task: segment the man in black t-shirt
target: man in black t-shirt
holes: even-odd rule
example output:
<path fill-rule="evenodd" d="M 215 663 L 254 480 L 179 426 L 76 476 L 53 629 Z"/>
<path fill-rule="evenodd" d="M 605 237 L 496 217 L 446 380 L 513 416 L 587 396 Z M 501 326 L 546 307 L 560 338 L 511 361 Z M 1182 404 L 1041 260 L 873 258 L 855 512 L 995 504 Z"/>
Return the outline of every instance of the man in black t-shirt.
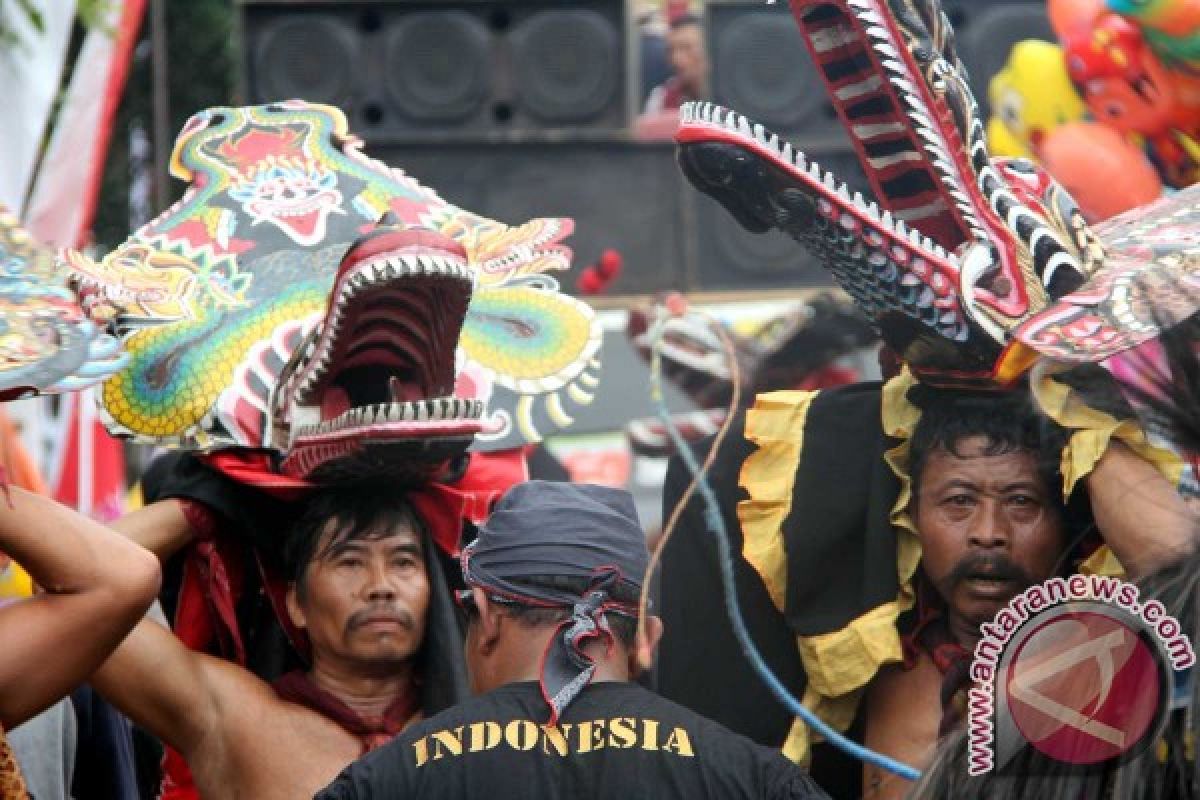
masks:
<path fill-rule="evenodd" d="M 533 481 L 512 488 L 461 558 L 468 590 L 461 595 L 469 620 L 465 650 L 473 690 L 485 693 L 409 728 L 395 740 L 347 768 L 317 800 L 352 798 L 556 798 L 615 797 L 828 800 L 807 774 L 780 755 L 633 684 L 631 678 L 648 667 L 663 626 L 651 615 L 640 634 L 636 627 L 638 594 L 648 558 L 644 536 L 629 493 L 595 486 Z"/>

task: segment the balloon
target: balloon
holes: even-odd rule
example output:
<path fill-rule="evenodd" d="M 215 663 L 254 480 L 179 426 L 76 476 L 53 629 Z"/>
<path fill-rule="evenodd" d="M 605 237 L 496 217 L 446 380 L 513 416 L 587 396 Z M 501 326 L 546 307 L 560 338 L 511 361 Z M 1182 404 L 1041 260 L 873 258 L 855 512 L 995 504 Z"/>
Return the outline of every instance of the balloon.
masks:
<path fill-rule="evenodd" d="M 1095 119 L 1118 131 L 1143 137 L 1148 150 L 1168 184 L 1182 188 L 1200 180 L 1200 150 L 1193 141 L 1200 118 L 1200 97 L 1195 80 L 1165 67 L 1150 48 L 1141 29 L 1123 16 L 1107 12 L 1096 20 L 1092 30 L 1078 29 L 1063 39 L 1069 73 Z"/>
<path fill-rule="evenodd" d="M 1048 0 L 1048 13 L 1051 24 L 1057 36 L 1061 39 L 1077 29 L 1084 28 L 1090 28 L 1094 20 L 1105 11 L 1105 0 Z"/>
<path fill-rule="evenodd" d="M 1141 32 L 1135 24 L 1118 15 L 1109 14 L 1100 18 L 1091 30 L 1078 30 L 1063 38 L 1069 74 L 1083 94 L 1084 100 L 1097 120 L 1123 132 L 1156 135 L 1175 127 L 1178 110 L 1177 95 L 1173 78 L 1149 49 Z"/>
<path fill-rule="evenodd" d="M 1185 37 L 1194 34 L 1200 26 L 1200 0 L 1107 0 L 1108 9 L 1136 21 L 1142 27 L 1159 31 L 1172 36 Z"/>
<path fill-rule="evenodd" d="M 1096 222 L 1155 200 L 1161 195 L 1163 187 L 1158 175 L 1141 150 L 1116 131 L 1103 125 L 1090 122 L 1074 122 L 1057 128 L 1046 137 L 1041 148 L 1042 163 L 1045 169 L 1071 193 L 1089 222 Z"/>
<path fill-rule="evenodd" d="M 1063 50 L 1059 46 L 1039 40 L 1024 40 L 1015 45 L 1004 68 L 992 79 L 989 89 L 990 104 L 994 115 L 988 126 L 989 148 L 994 156 L 1034 158 L 1045 135 L 1060 125 L 1083 118 L 1086 108 L 1074 89 L 1067 71 Z"/>
<path fill-rule="evenodd" d="M 1167 67 L 1195 73 L 1200 70 L 1200 0 L 1108 0 L 1107 4 L 1109 9 L 1126 17 L 1141 27 L 1151 48 Z"/>

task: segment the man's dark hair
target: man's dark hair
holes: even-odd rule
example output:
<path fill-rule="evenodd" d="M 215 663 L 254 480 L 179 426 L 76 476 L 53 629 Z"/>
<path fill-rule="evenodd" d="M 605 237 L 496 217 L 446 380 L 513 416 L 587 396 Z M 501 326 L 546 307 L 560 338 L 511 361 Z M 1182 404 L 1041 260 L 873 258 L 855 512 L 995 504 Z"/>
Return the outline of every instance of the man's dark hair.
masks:
<path fill-rule="evenodd" d="M 524 627 L 533 628 L 556 625 L 571 618 L 572 609 L 565 607 L 550 608 L 526 605 L 507 601 L 499 604 L 506 614 Z M 583 596 L 590 586 L 590 579 L 582 577 L 550 576 L 532 576 L 519 580 L 520 584 L 538 588 L 565 591 Z M 627 648 L 632 648 L 636 641 L 637 618 L 609 611 L 605 616 L 616 639 Z M 618 581 L 610 591 L 610 598 L 615 602 L 635 607 L 641 597 L 637 587 L 625 581 Z"/>
<path fill-rule="evenodd" d="M 385 538 L 398 524 L 408 524 L 420 535 L 425 531 L 424 524 L 403 493 L 377 487 L 322 490 L 308 499 L 283 548 L 283 564 L 287 578 L 296 584 L 298 592 L 303 593 L 306 568 L 315 560 L 327 557 L 350 542 Z M 317 547 L 323 533 L 328 530 L 331 519 L 334 533 L 318 553 Z"/>
<path fill-rule="evenodd" d="M 1061 477 L 1059 471 L 1061 451 L 1066 442 L 1066 432 L 1051 420 L 1037 412 L 1027 392 L 972 393 L 940 390 L 919 386 L 909 391 L 909 398 L 922 412 L 910 442 L 909 471 L 913 484 L 913 497 L 919 495 L 922 474 L 931 454 L 940 451 L 959 457 L 962 440 L 980 435 L 987 441 L 983 453 L 989 456 L 1020 452 L 1032 453 L 1037 461 L 1039 475 L 1050 499 L 1061 498 Z"/>

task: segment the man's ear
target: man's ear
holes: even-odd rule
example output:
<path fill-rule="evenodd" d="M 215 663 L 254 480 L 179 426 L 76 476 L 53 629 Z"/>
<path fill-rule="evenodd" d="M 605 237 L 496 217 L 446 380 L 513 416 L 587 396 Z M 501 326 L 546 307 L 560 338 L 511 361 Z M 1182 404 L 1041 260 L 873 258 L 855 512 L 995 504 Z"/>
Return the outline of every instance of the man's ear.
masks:
<path fill-rule="evenodd" d="M 475 605 L 478 612 L 478 630 L 477 643 L 481 654 L 489 655 L 496 649 L 501 633 L 501 627 L 503 623 L 503 613 L 497 605 L 491 602 L 484 591 L 476 586 L 471 588 Z"/>
<path fill-rule="evenodd" d="M 653 668 L 655 654 L 663 633 L 663 624 L 661 619 L 656 616 L 647 615 L 643 627 L 638 630 L 634 647 L 631 651 L 629 668 L 631 675 L 636 676 Z"/>
<path fill-rule="evenodd" d="M 306 616 L 299 601 L 297 591 L 297 586 L 295 582 L 289 582 L 285 598 L 286 609 L 289 617 L 293 625 L 299 629 L 306 629 Z"/>

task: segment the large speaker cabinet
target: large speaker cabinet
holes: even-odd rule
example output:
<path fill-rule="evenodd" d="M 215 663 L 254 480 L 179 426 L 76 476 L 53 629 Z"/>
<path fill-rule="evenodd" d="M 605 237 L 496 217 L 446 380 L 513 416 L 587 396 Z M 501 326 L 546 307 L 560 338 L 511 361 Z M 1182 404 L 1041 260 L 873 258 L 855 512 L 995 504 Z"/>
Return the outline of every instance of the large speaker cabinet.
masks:
<path fill-rule="evenodd" d="M 500 138 L 560 131 L 613 132 L 628 127 L 635 98 L 636 58 L 625 0 L 346 0 L 342 2 L 281 2 L 277 0 L 242 0 L 239 4 L 243 59 L 243 94 L 252 104 L 296 97 L 338 105 L 349 113 L 353 128 L 369 141 L 437 140 L 455 136 Z"/>

